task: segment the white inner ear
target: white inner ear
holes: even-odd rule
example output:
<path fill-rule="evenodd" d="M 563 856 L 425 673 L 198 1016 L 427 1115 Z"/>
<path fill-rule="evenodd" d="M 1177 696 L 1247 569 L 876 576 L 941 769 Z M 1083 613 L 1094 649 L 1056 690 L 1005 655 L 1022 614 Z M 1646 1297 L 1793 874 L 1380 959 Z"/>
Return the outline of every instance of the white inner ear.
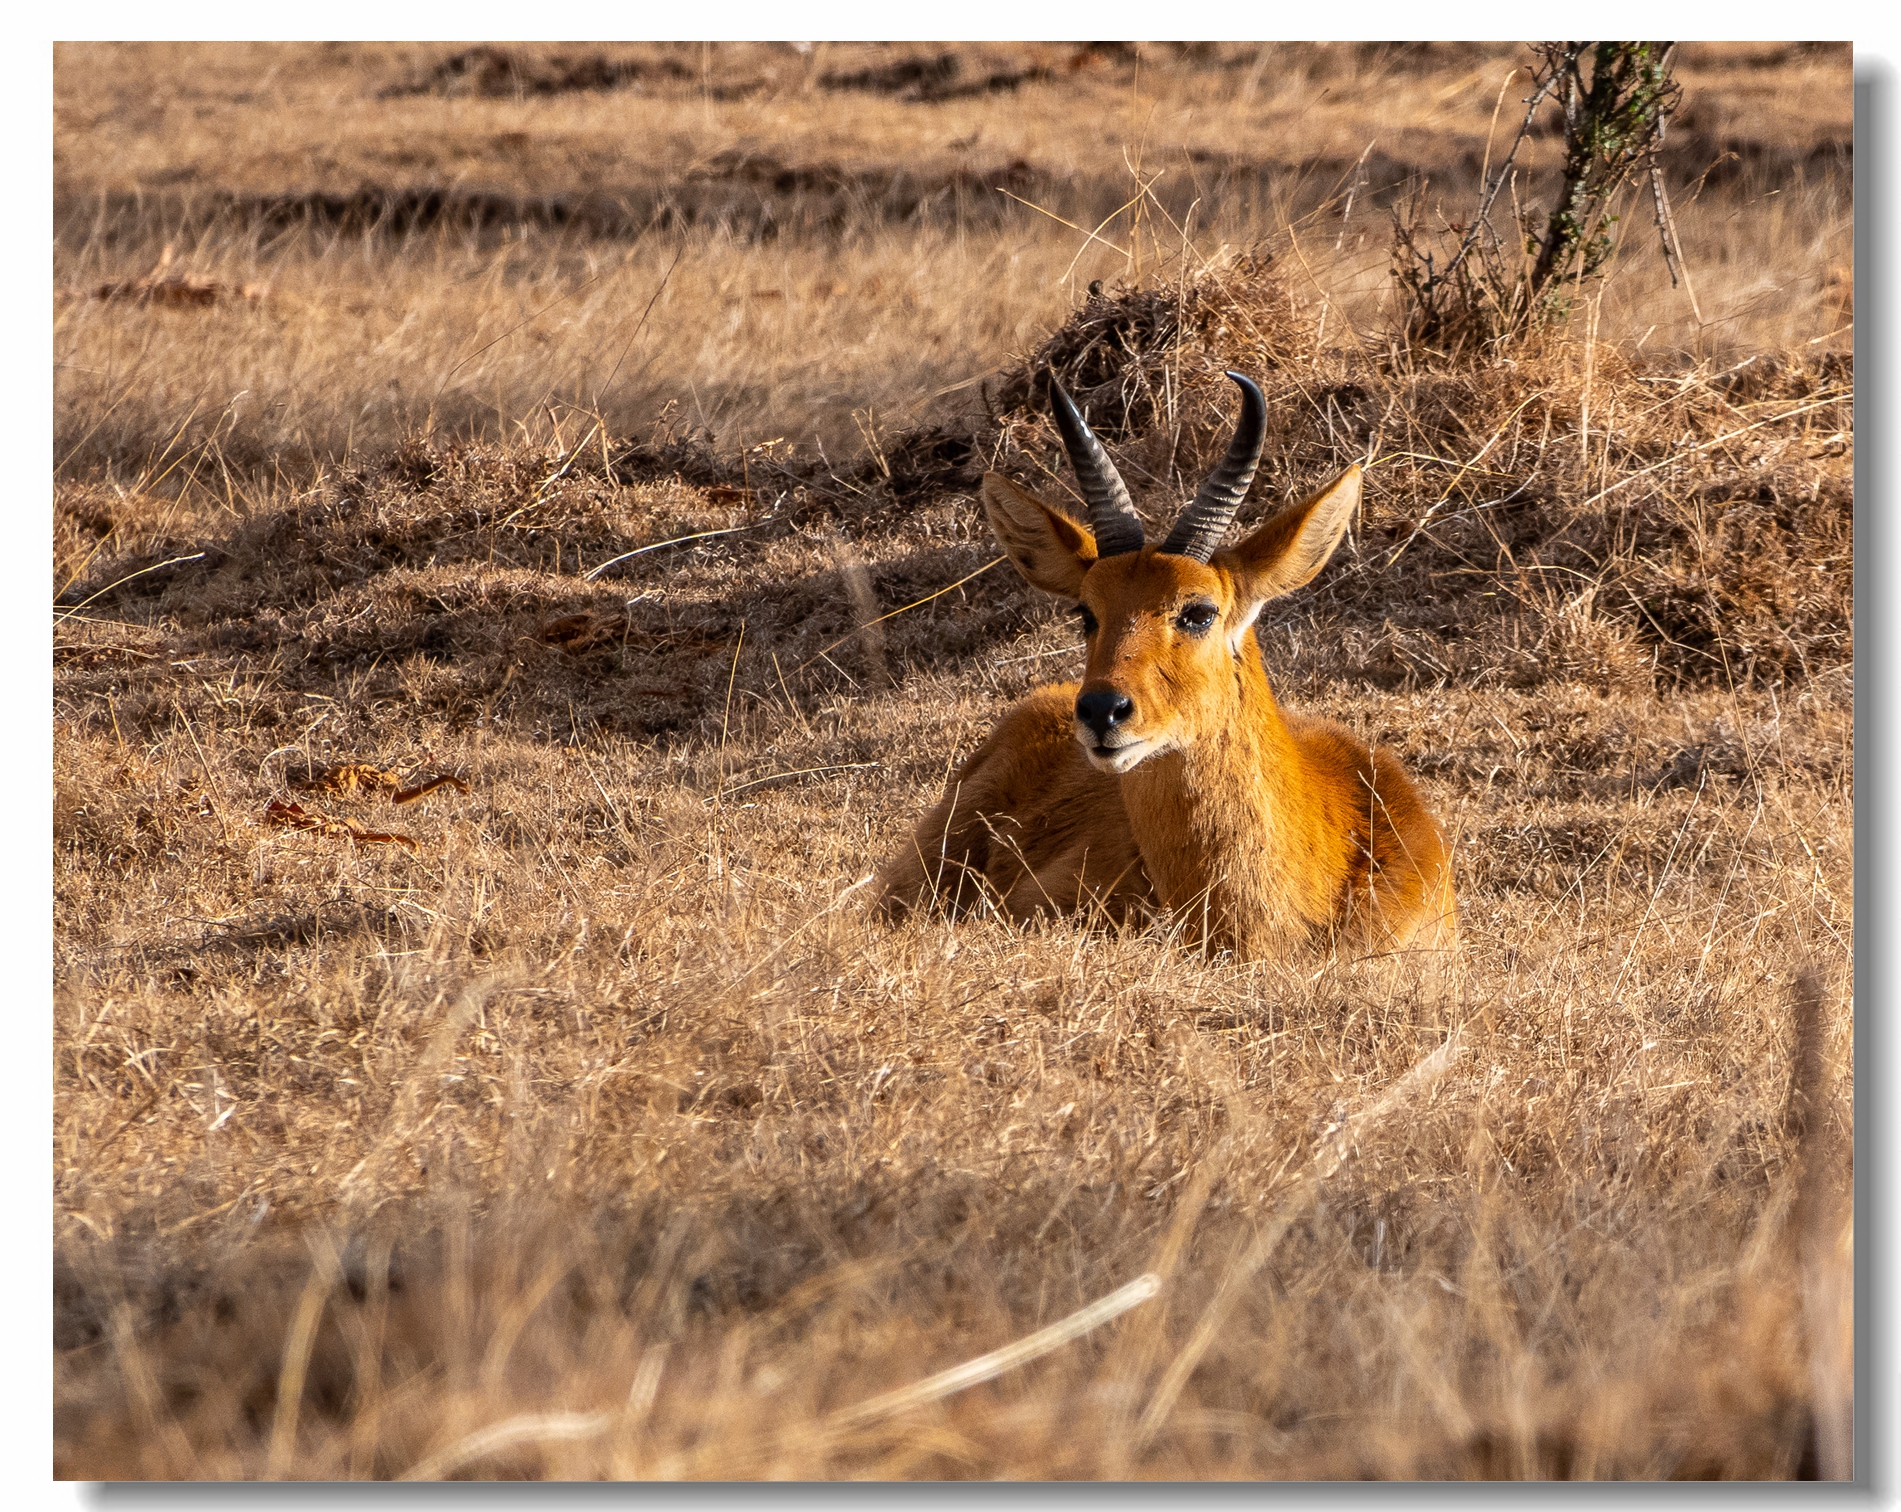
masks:
<path fill-rule="evenodd" d="M 1243 638 L 1256 621 L 1267 600 L 1263 598 L 1255 601 L 1235 623 L 1228 635 L 1231 654 L 1239 656 Z"/>

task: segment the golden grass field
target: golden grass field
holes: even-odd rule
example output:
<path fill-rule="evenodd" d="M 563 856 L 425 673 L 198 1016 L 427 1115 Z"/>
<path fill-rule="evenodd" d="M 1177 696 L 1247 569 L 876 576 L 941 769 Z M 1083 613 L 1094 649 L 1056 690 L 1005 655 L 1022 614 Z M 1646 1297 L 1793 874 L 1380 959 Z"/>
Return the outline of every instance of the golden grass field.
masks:
<path fill-rule="evenodd" d="M 55 50 L 54 1460 L 59 1477 L 1765 1478 L 1849 1474 L 1852 1385 L 1853 288 L 1847 48 L 1685 43 L 1666 161 L 1689 278 L 1673 289 L 1638 205 L 1611 273 L 1560 330 L 1479 358 L 1400 344 L 1387 272 L 1391 206 L 1414 196 L 1455 220 L 1515 131 L 1512 45 L 62 46 Z M 988 466 L 1059 495 L 1066 469 L 1026 378 L 1047 361 L 1117 397 L 1094 417 L 1151 523 L 1166 519 L 1226 442 L 1235 365 L 1268 391 L 1270 447 L 1242 523 L 1370 453 L 1363 514 L 1330 567 L 1262 620 L 1276 693 L 1397 752 L 1454 840 L 1465 957 L 1455 1002 L 1428 1001 L 1357 960 L 1233 961 L 1149 930 L 874 919 L 860 886 L 1012 700 L 1079 667 L 1071 616 L 1001 566 L 973 494 Z M 929 1378 L 1050 1326 L 1145 1275 L 1155 1295 L 964 1390 Z M 1556 150 L 1542 136 L 1521 157 L 1533 200 Z"/>

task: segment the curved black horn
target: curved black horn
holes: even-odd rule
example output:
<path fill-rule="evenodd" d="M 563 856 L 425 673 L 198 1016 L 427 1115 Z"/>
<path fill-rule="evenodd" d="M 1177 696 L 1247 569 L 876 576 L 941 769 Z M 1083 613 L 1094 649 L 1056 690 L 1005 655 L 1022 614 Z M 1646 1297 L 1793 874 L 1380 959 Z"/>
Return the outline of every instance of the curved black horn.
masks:
<path fill-rule="evenodd" d="M 1266 422 L 1265 402 L 1260 390 L 1248 377 L 1230 370 L 1224 375 L 1241 387 L 1243 399 L 1242 414 L 1226 456 L 1204 482 L 1196 496 L 1178 520 L 1160 550 L 1207 563 L 1228 528 L 1251 485 L 1264 445 Z"/>
<path fill-rule="evenodd" d="M 1133 508 L 1129 493 L 1113 464 L 1052 371 L 1050 385 L 1055 418 L 1087 507 L 1099 558 L 1140 551 L 1144 543 L 1143 527 Z"/>

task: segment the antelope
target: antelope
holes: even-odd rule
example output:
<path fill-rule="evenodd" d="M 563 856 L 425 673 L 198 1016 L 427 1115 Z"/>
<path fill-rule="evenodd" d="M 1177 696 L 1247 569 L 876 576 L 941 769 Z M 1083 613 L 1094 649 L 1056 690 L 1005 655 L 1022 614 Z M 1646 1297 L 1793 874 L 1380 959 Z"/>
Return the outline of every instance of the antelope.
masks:
<path fill-rule="evenodd" d="M 1309 583 L 1340 542 L 1362 492 L 1358 464 L 1226 549 L 1219 545 L 1251 485 L 1264 446 L 1267 408 L 1259 387 L 1235 371 L 1243 408 L 1230 447 L 1159 547 L 1149 545 L 1118 470 L 1053 373 L 1049 382 L 1056 422 L 1088 512 L 1087 526 L 994 470 L 982 479 L 981 504 L 1003 550 L 1030 585 L 1074 604 L 1088 648 L 1083 682 L 1041 686 L 1014 706 L 949 781 L 906 845 L 875 874 L 878 903 L 889 918 L 934 904 L 962 914 L 986 899 L 1012 920 L 1085 911 L 1118 921 L 1164 909 L 1210 945 L 1253 959 L 1324 947 L 1373 953 L 1454 947 L 1457 932 L 1449 852 L 1430 813 L 1398 761 L 1330 721 L 1285 713 L 1271 691 L 1254 625 L 1265 603 Z"/>

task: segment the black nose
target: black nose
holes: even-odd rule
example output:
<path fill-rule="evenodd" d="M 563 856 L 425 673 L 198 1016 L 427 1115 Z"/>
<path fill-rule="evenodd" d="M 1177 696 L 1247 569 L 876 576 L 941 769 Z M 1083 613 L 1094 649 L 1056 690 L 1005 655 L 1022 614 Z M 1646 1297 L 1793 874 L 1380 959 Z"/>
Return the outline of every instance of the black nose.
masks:
<path fill-rule="evenodd" d="M 1133 716 L 1135 709 L 1131 699 L 1117 691 L 1095 691 L 1078 696 L 1075 709 L 1077 719 L 1089 726 L 1099 741 L 1105 741 L 1110 731 Z"/>

